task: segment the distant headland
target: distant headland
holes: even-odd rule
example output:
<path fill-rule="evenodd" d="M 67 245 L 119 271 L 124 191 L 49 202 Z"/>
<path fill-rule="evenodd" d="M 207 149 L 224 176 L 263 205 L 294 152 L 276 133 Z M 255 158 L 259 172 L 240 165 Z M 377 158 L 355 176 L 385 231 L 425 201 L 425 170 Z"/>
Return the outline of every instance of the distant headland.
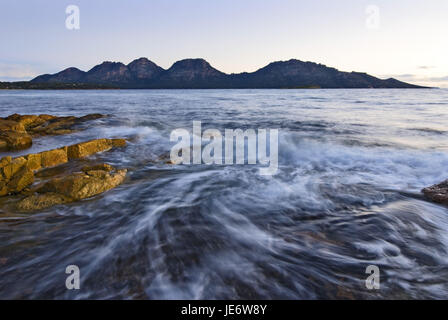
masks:
<path fill-rule="evenodd" d="M 0 82 L 0 89 L 261 89 L 324 88 L 426 88 L 390 78 L 383 80 L 365 73 L 355 72 L 345 72 L 320 64 L 292 59 L 287 61 L 281 61 L 273 62 L 258 70 L 250 73 L 226 74 L 214 68 L 204 59 L 186 59 L 176 62 L 168 69 L 164 69 L 146 58 L 139 58 L 126 65 L 120 62 L 103 62 L 86 72 L 73 67 L 64 70 L 55 74 L 47 74 L 41 75 L 29 81 L 13 82 Z"/>

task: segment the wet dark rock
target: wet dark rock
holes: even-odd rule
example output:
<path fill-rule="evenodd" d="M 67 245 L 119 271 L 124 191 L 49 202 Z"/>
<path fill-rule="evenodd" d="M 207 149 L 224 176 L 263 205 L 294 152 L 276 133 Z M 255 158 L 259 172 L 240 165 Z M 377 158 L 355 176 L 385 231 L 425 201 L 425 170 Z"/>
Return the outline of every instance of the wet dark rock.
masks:
<path fill-rule="evenodd" d="M 434 202 L 442 204 L 448 205 L 448 180 L 445 180 L 445 181 L 427 188 L 424 188 L 422 191 L 425 196 L 425 197 Z"/>
<path fill-rule="evenodd" d="M 113 168 L 111 165 L 103 163 L 104 164 L 91 165 L 89 166 L 85 166 L 80 170 L 86 173 L 90 172 L 91 171 L 95 171 L 100 170 L 109 172 L 113 170 Z"/>

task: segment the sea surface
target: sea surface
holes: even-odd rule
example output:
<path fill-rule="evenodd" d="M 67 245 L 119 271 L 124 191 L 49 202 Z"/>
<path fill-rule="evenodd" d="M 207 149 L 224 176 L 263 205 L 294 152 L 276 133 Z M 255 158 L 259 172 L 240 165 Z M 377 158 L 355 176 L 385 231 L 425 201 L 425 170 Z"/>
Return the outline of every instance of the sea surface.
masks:
<path fill-rule="evenodd" d="M 128 170 L 126 181 L 114 190 L 80 202 L 58 206 L 30 214 L 19 213 L 0 207 L 0 299 L 337 299 L 448 298 L 448 208 L 426 201 L 419 190 L 448 178 L 448 90 L 438 89 L 349 90 L 129 90 L 75 91 L 0 91 L 0 117 L 15 113 L 26 114 L 82 115 L 101 112 L 110 116 L 87 123 L 84 130 L 71 135 L 38 138 L 31 149 L 18 154 L 37 152 L 96 138 L 128 138 L 128 146 L 91 157 Z M 279 165 L 277 175 L 261 176 L 258 165 L 171 165 L 157 159 L 166 155 L 174 144 L 170 139 L 171 130 L 178 128 L 192 129 L 193 120 L 202 121 L 203 129 L 279 129 Z M 77 265 L 80 270 L 80 290 L 66 290 L 67 265 Z M 368 265 L 378 266 L 380 273 L 380 289 L 371 291 L 365 286 Z"/>

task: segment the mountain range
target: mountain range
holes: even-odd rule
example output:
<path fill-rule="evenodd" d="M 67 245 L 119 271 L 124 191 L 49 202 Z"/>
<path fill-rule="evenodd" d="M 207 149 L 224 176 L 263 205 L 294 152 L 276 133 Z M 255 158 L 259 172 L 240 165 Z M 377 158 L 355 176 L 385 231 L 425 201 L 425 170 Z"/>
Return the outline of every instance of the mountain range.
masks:
<path fill-rule="evenodd" d="M 146 58 L 139 58 L 126 65 L 120 62 L 103 62 L 86 72 L 73 67 L 64 70 L 55 74 L 46 74 L 38 76 L 29 82 L 27 86 L 37 86 L 41 88 L 47 86 L 71 86 L 80 87 L 84 86 L 93 87 L 130 88 L 172 89 L 253 88 L 423 88 L 418 86 L 407 83 L 391 78 L 383 80 L 364 73 L 356 72 L 345 72 L 320 64 L 292 59 L 287 61 L 281 61 L 273 62 L 258 70 L 250 73 L 226 74 L 214 68 L 204 59 L 186 59 L 176 62 L 168 69 L 164 69 Z"/>

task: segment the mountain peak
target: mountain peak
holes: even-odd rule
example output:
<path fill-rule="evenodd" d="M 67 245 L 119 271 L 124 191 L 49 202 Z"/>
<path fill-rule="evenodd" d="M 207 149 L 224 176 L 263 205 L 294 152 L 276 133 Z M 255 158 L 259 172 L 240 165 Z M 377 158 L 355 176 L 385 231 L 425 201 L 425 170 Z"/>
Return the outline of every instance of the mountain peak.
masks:
<path fill-rule="evenodd" d="M 146 80 L 152 79 L 156 77 L 162 72 L 164 71 L 164 69 L 160 67 L 153 62 L 146 58 L 142 57 L 134 60 L 130 63 L 127 66 L 130 71 L 132 75 L 139 79 L 148 79 Z"/>
<path fill-rule="evenodd" d="M 140 57 L 140 58 L 135 59 L 131 62 L 128 65 L 128 66 L 132 64 L 139 63 L 146 63 L 151 62 L 148 58 L 144 57 Z"/>
<path fill-rule="evenodd" d="M 100 64 L 94 67 L 87 72 L 86 77 L 86 81 L 90 83 L 97 83 L 101 84 L 108 83 L 117 83 L 123 81 L 123 80 L 127 81 L 132 77 L 126 65 L 120 62 L 105 61 Z"/>
<path fill-rule="evenodd" d="M 70 67 L 68 68 L 67 68 L 60 72 L 60 73 L 65 72 L 84 72 L 79 69 L 75 67 Z"/>
<path fill-rule="evenodd" d="M 80 82 L 84 78 L 85 72 L 82 71 L 77 68 L 73 67 L 69 67 L 53 75 L 46 74 L 44 75 L 39 76 L 32 80 L 30 81 L 39 82 L 50 82 L 71 83 Z"/>
<path fill-rule="evenodd" d="M 189 59 L 184 59 L 176 62 L 173 64 L 169 70 L 188 69 L 210 69 L 215 70 L 219 72 L 219 71 L 213 68 L 205 59 L 199 58 L 187 58 Z"/>
<path fill-rule="evenodd" d="M 160 85 L 169 88 L 176 86 L 182 88 L 194 88 L 211 87 L 219 86 L 220 81 L 223 81 L 227 75 L 214 68 L 204 59 L 186 59 L 175 62 L 165 73 L 161 74 Z"/>
<path fill-rule="evenodd" d="M 126 66 L 130 67 L 137 66 L 147 65 L 159 67 L 156 64 L 147 58 L 146 57 L 142 57 L 137 59 L 136 59 L 131 62 Z"/>
<path fill-rule="evenodd" d="M 94 72 L 98 70 L 111 69 L 115 68 L 119 68 L 125 66 L 124 64 L 120 62 L 105 61 L 100 64 L 95 66 L 87 72 Z"/>

